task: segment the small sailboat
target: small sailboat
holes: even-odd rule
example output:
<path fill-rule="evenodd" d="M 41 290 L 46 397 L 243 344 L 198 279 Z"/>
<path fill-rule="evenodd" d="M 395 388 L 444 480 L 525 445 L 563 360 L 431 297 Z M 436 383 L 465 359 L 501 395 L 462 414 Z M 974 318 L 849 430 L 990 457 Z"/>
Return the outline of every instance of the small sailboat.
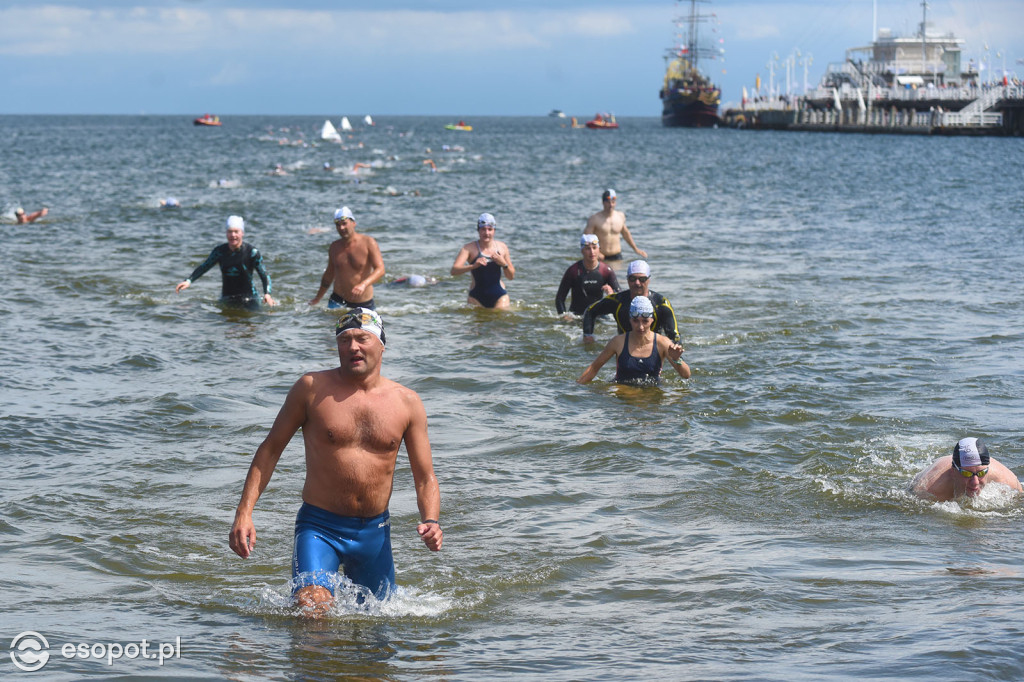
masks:
<path fill-rule="evenodd" d="M 342 116 L 340 123 L 341 131 L 352 131 L 353 127 L 346 116 Z"/>
<path fill-rule="evenodd" d="M 327 141 L 340 142 L 342 138 L 328 118 L 324 124 L 321 131 L 321 139 Z"/>
<path fill-rule="evenodd" d="M 375 124 L 373 120 L 369 114 L 364 117 L 364 121 L 365 125 L 370 126 L 374 126 Z"/>

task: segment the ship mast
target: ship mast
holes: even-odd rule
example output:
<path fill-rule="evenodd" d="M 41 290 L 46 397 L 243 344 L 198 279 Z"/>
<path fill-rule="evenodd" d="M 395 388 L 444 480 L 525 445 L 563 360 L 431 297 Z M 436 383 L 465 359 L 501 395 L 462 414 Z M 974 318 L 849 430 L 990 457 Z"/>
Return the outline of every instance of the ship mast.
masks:
<path fill-rule="evenodd" d="M 690 0 L 690 8 L 688 16 L 680 16 L 676 18 L 677 25 L 682 22 L 686 22 L 687 26 L 685 44 L 677 45 L 673 57 L 683 55 L 688 60 L 692 69 L 697 70 L 700 57 L 713 58 L 717 55 L 713 48 L 701 46 L 699 38 L 699 24 L 710 20 L 712 15 L 702 14 L 698 11 L 697 2 L 707 2 L 711 0 Z"/>

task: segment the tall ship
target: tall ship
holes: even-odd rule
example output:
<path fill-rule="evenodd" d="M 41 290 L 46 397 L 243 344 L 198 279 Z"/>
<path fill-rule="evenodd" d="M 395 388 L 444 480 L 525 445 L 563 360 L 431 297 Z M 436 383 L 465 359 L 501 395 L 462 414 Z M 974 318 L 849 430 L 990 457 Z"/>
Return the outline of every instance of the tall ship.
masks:
<path fill-rule="evenodd" d="M 699 25 L 713 19 L 715 15 L 701 14 L 697 9 L 698 0 L 690 0 L 689 15 L 676 17 L 677 28 L 686 27 L 685 35 L 681 32 L 677 34 L 675 44 L 665 53 L 666 71 L 662 88 L 659 94 L 662 101 L 662 124 L 667 127 L 713 127 L 719 123 L 718 109 L 721 97 L 720 89 L 711 82 L 699 69 L 700 59 L 715 59 L 719 53 L 717 49 L 701 44 L 699 37 Z"/>

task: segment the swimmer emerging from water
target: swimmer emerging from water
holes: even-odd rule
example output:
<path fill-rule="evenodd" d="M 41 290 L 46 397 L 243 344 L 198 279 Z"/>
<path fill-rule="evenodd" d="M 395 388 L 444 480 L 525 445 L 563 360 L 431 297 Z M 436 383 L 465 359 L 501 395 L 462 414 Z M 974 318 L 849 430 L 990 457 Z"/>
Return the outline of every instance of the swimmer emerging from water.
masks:
<path fill-rule="evenodd" d="M 375 310 L 373 285 L 385 275 L 385 268 L 378 244 L 373 237 L 356 233 L 356 221 L 350 207 L 344 206 L 335 212 L 334 219 L 339 238 L 332 243 L 329 249 L 328 265 L 323 273 L 319 289 L 308 305 L 316 305 L 329 288 L 333 287 L 328 304 L 328 309 L 353 308 L 360 307 Z"/>
<path fill-rule="evenodd" d="M 584 234 L 594 234 L 598 236 L 601 250 L 600 260 L 605 261 L 623 260 L 622 247 L 620 237 L 626 240 L 630 247 L 643 259 L 647 259 L 647 253 L 639 248 L 634 241 L 626 224 L 626 217 L 622 211 L 616 210 L 617 195 L 614 189 L 606 189 L 602 195 L 603 209 L 590 216 L 584 229 Z"/>
<path fill-rule="evenodd" d="M 954 447 L 952 455 L 940 458 L 915 477 L 911 484 L 912 491 L 921 498 L 939 501 L 948 501 L 963 497 L 976 497 L 985 485 L 992 483 L 1003 484 L 1016 491 L 1022 491 L 1021 484 L 1013 472 L 990 456 L 987 447 L 980 438 L 969 437 L 961 439 Z"/>
<path fill-rule="evenodd" d="M 36 221 L 40 218 L 46 216 L 48 213 L 48 208 L 43 208 L 32 213 L 27 214 L 23 208 L 19 207 L 15 209 L 15 218 L 18 224 L 24 224 Z"/>
<path fill-rule="evenodd" d="M 475 306 L 504 309 L 510 307 L 510 299 L 501 279 L 503 274 L 511 280 L 515 278 L 515 269 L 512 263 L 508 247 L 505 243 L 494 239 L 495 229 L 495 217 L 489 213 L 484 213 L 479 216 L 477 226 L 479 239 L 464 245 L 458 253 L 450 271 L 452 277 L 470 272 L 475 283 L 469 292 L 467 302 Z"/>
<path fill-rule="evenodd" d="M 691 369 L 681 358 L 682 346 L 653 331 L 654 307 L 650 299 L 645 296 L 637 296 L 632 299 L 629 308 L 631 330 L 612 338 L 601 352 L 576 381 L 582 385 L 593 380 L 606 362 L 616 355 L 616 383 L 632 385 L 655 385 L 659 384 L 663 360 L 668 359 L 682 379 L 690 379 Z"/>
<path fill-rule="evenodd" d="M 338 571 L 382 600 L 395 589 L 395 568 L 392 553 L 389 503 L 393 492 L 397 455 L 404 442 L 419 512 L 414 530 L 431 552 L 442 549 L 443 533 L 440 523 L 440 490 L 433 469 L 425 409 L 418 393 L 380 375 L 386 340 L 383 321 L 375 311 L 358 308 L 343 316 L 335 329 L 339 367 L 306 373 L 293 385 L 267 437 L 257 449 L 248 472 L 229 536 L 230 549 L 243 558 L 251 556 L 257 537 L 252 513 L 291 438 L 302 428 L 306 471 L 301 504 L 295 523 L 292 568 L 294 598 L 311 616 L 325 615 L 333 601 Z"/>
<path fill-rule="evenodd" d="M 265 293 L 261 300 L 272 307 L 277 304 L 271 295 L 271 281 L 263 263 L 262 256 L 257 248 L 244 241 L 244 221 L 241 216 L 233 215 L 226 220 L 226 243 L 216 246 L 206 260 L 195 269 L 189 277 L 176 286 L 176 293 L 188 288 L 191 284 L 216 264 L 219 264 L 222 275 L 222 292 L 221 301 L 227 304 L 247 308 L 258 308 L 260 299 L 252 280 L 253 271 L 259 276 Z"/>

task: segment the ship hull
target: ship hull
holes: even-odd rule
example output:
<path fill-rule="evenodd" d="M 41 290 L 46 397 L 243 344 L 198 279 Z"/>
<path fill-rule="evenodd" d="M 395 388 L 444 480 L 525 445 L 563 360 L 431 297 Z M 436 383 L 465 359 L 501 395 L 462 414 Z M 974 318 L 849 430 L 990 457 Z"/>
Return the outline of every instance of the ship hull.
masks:
<path fill-rule="evenodd" d="M 718 106 L 706 103 L 696 99 L 688 101 L 678 98 L 663 100 L 662 124 L 666 127 L 687 127 L 691 128 L 714 127 L 718 125 L 720 121 L 718 114 Z"/>

